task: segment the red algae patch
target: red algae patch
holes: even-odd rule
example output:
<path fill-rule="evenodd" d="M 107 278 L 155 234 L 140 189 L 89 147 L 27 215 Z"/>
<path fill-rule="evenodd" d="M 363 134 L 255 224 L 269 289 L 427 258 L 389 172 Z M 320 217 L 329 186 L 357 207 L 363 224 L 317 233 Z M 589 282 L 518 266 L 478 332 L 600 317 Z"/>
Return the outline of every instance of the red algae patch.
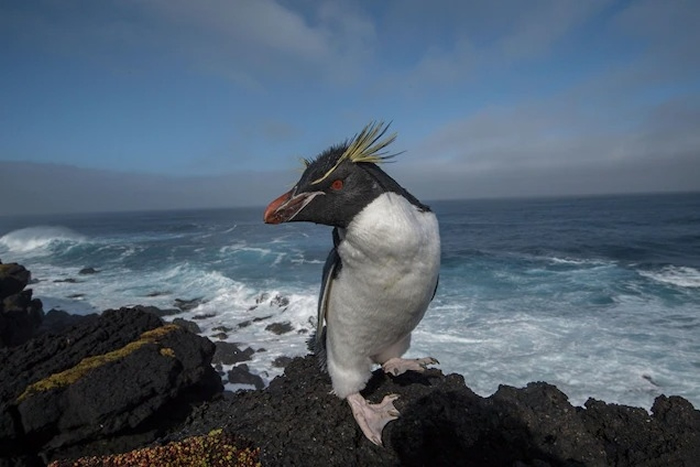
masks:
<path fill-rule="evenodd" d="M 191 437 L 186 439 L 161 446 L 150 447 L 136 450 L 126 453 L 107 456 L 81 458 L 74 460 L 59 460 L 51 462 L 48 467 L 114 467 L 139 466 L 188 467 L 192 466 L 211 467 L 237 466 L 242 467 L 260 467 L 259 454 L 259 448 L 241 448 L 238 441 L 233 435 L 218 429 L 211 431 L 208 435 Z"/>

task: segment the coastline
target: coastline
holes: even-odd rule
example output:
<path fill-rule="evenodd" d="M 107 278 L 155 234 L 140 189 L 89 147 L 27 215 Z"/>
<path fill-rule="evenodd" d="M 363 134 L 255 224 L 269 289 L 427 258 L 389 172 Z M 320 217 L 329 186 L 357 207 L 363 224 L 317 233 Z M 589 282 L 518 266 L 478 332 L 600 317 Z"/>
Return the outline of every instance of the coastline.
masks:
<path fill-rule="evenodd" d="M 222 430 L 240 440 L 242 446 L 258 449 L 262 465 L 443 465 L 453 463 L 473 465 L 687 465 L 700 457 L 700 413 L 689 401 L 677 396 L 658 396 L 651 411 L 589 399 L 582 407 L 573 407 L 564 393 L 544 382 L 531 383 L 521 389 L 503 385 L 492 395 L 482 398 L 466 386 L 462 376 L 434 370 L 421 374 L 410 373 L 394 378 L 376 370 L 364 394 L 373 402 L 392 392 L 400 396 L 396 406 L 403 415 L 384 430 L 385 449 L 373 446 L 361 436 L 345 403 L 329 393 L 331 385 L 311 355 L 287 360 L 284 375 L 274 379 L 267 388 L 233 393 L 223 390 L 220 376 L 210 366 L 217 346 L 177 324 L 165 324 L 152 307 L 132 307 L 79 318 L 42 312 L 42 321 L 29 340 L 0 350 L 3 359 L 0 420 L 0 465 L 44 465 L 50 461 L 83 457 L 108 455 L 146 447 L 153 448 Z M 18 294 L 27 298 L 30 275 L 15 267 L 21 290 L 2 288 L 3 302 Z"/>

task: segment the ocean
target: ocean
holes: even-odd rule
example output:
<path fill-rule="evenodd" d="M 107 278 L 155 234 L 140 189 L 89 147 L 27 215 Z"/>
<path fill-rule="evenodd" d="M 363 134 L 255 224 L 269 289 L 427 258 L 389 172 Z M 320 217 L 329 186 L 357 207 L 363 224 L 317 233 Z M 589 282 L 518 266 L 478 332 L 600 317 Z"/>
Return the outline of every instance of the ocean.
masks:
<path fill-rule="evenodd" d="M 576 406 L 590 398 L 649 408 L 658 394 L 681 395 L 700 408 L 700 194 L 677 194 L 492 200 L 440 201 L 429 203 L 439 218 L 442 241 L 442 263 L 439 290 L 426 315 L 414 333 L 408 357 L 434 356 L 445 373 L 459 372 L 474 391 L 486 397 L 503 384 L 520 387 L 531 381 L 545 381 L 560 387 Z M 175 300 L 200 299 L 199 306 L 175 316 L 196 320 L 202 334 L 218 341 L 222 326 L 230 329 L 225 340 L 256 350 L 248 367 L 267 382 L 284 371 L 273 364 L 278 357 L 307 354 L 306 341 L 314 329 L 321 270 L 331 243 L 331 228 L 301 223 L 264 225 L 261 207 L 241 209 L 0 217 L 0 260 L 24 264 L 32 272 L 34 296 L 42 300 L 45 311 L 55 308 L 81 315 L 136 304 L 173 308 Z M 288 332 L 279 335 L 267 329 L 271 323 L 288 323 Z M 98 270 L 96 274 L 78 274 L 86 266 Z"/>

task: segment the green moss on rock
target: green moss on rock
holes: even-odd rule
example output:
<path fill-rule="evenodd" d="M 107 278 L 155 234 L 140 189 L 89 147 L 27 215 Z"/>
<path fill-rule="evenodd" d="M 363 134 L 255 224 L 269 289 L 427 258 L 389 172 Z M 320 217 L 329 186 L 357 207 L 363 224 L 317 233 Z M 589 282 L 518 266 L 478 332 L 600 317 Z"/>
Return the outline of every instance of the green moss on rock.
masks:
<path fill-rule="evenodd" d="M 146 345 L 153 344 L 157 344 L 159 339 L 180 327 L 173 324 L 168 324 L 149 331 L 145 332 L 136 340 L 119 349 L 100 355 L 93 356 L 85 358 L 73 367 L 58 373 L 53 374 L 28 386 L 22 394 L 17 398 L 18 404 L 35 393 L 61 388 L 73 384 L 90 371 L 111 362 L 115 362 L 124 358 L 135 351 Z M 165 348 L 160 350 L 163 356 L 174 357 L 175 355 L 173 349 Z"/>

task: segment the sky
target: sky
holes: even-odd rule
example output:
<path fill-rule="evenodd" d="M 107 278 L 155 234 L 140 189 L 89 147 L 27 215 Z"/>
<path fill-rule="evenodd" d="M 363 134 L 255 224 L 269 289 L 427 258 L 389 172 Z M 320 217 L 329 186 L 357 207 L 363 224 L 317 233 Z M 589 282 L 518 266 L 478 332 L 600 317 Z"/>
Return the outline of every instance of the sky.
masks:
<path fill-rule="evenodd" d="M 280 0 L 4 0 L 0 5 L 0 194 L 0 213 L 147 209 L 265 205 L 297 181 L 301 157 L 309 158 L 357 133 L 371 120 L 391 121 L 398 137 L 392 149 L 405 152 L 384 169 L 422 200 L 700 190 L 700 2 L 692 0 L 483 0 L 290 1 Z"/>

